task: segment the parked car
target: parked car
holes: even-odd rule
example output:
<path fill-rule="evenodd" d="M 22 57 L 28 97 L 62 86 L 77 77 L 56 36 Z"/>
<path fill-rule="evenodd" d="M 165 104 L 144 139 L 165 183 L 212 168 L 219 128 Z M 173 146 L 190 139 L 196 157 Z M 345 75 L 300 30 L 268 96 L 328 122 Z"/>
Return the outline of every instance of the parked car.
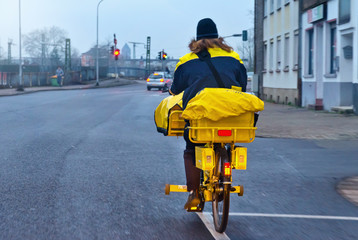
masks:
<path fill-rule="evenodd" d="M 247 81 L 252 81 L 254 73 L 252 72 L 247 72 Z"/>
<path fill-rule="evenodd" d="M 158 88 L 159 90 L 166 91 L 171 87 L 173 80 L 172 76 L 169 73 L 165 72 L 153 72 L 147 79 L 147 90 L 149 91 L 153 88 Z"/>
<path fill-rule="evenodd" d="M 247 72 L 247 86 L 246 90 L 247 92 L 252 91 L 252 82 L 254 73 L 252 72 Z"/>

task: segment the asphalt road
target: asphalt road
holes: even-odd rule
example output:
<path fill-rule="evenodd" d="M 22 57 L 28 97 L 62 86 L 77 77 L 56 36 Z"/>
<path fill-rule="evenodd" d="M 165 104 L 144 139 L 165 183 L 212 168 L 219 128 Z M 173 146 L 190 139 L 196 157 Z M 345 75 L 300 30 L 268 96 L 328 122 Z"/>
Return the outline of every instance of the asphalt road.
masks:
<path fill-rule="evenodd" d="M 22 96 L 2 97 L 0 103 L 0 239 L 212 239 L 216 238 L 229 239 L 358 239 L 358 208 L 340 196 L 335 190 L 337 183 L 345 177 L 357 174 L 358 141 L 318 141 L 286 139 L 257 138 L 254 143 L 248 144 L 248 170 L 234 172 L 233 183 L 245 185 L 245 193 L 242 198 L 232 194 L 229 224 L 225 235 L 211 235 L 210 224 L 206 225 L 198 215 L 183 210 L 187 195 L 183 193 L 164 194 L 164 184 L 186 184 L 182 156 L 185 142 L 182 138 L 165 137 L 156 132 L 153 117 L 154 109 L 167 94 L 156 91 L 148 92 L 142 83 L 114 88 L 42 92 Z M 204 215 L 208 216 L 212 207 L 207 203 Z"/>

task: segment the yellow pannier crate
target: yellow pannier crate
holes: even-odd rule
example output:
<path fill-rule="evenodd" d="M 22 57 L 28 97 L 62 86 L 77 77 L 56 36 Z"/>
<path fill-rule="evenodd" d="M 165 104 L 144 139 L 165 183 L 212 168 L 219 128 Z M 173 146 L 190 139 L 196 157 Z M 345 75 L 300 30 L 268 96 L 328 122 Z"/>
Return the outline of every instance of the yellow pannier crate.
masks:
<path fill-rule="evenodd" d="M 212 148 L 200 147 L 196 146 L 195 149 L 196 167 L 203 170 L 210 170 L 214 168 L 214 151 Z"/>
<path fill-rule="evenodd" d="M 255 137 L 255 130 L 257 129 L 254 125 L 254 112 L 246 112 L 239 115 L 239 116 L 223 118 L 218 121 L 215 121 L 205 118 L 197 120 L 190 120 L 189 137 L 192 142 L 199 143 L 209 143 L 207 142 L 216 143 L 248 143 L 253 141 Z"/>
<path fill-rule="evenodd" d="M 169 133 L 169 128 L 170 118 L 169 120 L 171 113 L 172 113 L 177 110 L 182 110 L 182 99 L 183 93 L 180 94 L 175 96 L 170 96 L 162 100 L 155 110 L 154 114 L 154 118 L 156 126 L 158 132 L 163 133 L 166 137 Z M 181 132 L 178 129 L 179 126 L 175 123 L 171 125 L 173 126 L 173 128 L 172 135 L 168 135 L 171 136 L 182 136 L 183 134 L 184 126 Z M 181 114 L 178 113 L 180 112 L 176 112 L 172 117 L 172 123 L 177 121 L 181 118 Z M 181 122 L 185 124 L 183 119 Z"/>
<path fill-rule="evenodd" d="M 168 132 L 168 136 L 183 136 L 184 132 L 185 125 L 185 121 L 182 117 L 182 112 L 183 112 L 180 108 L 175 106 L 174 108 L 170 110 L 169 121 Z"/>
<path fill-rule="evenodd" d="M 235 169 L 242 170 L 246 170 L 247 164 L 247 148 L 243 147 L 236 147 L 233 151 L 232 149 L 231 155 L 232 167 Z"/>

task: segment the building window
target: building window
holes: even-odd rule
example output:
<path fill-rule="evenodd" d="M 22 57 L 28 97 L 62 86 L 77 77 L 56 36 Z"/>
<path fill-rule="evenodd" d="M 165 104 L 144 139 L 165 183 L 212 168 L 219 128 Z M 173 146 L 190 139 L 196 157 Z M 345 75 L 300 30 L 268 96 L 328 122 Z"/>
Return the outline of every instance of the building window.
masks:
<path fill-rule="evenodd" d="M 307 58 L 308 56 L 307 62 L 308 60 L 307 73 L 309 75 L 313 75 L 313 58 L 314 52 L 313 35 L 313 29 L 311 29 L 307 31 L 308 41 Z"/>
<path fill-rule="evenodd" d="M 284 4 L 286 5 L 290 3 L 290 0 L 284 0 Z"/>
<path fill-rule="evenodd" d="M 276 56 L 277 61 L 276 70 L 277 71 L 279 71 L 281 68 L 281 37 L 278 37 L 277 40 Z"/>
<path fill-rule="evenodd" d="M 284 45 L 284 71 L 288 71 L 289 69 L 289 54 L 290 48 L 289 43 L 290 37 L 289 39 L 289 34 L 288 32 L 285 36 Z"/>
<path fill-rule="evenodd" d="M 334 23 L 330 24 L 330 74 L 335 74 L 336 72 L 336 63 L 335 65 L 336 57 L 336 52 L 337 54 L 336 47 L 336 36 L 337 32 L 336 29 L 336 25 L 337 24 Z"/>
<path fill-rule="evenodd" d="M 268 7 L 267 8 L 268 0 L 264 0 L 264 17 L 267 17 L 267 13 Z"/>
<path fill-rule="evenodd" d="M 350 20 L 351 2 L 350 0 L 339 0 L 339 24 L 341 24 L 348 23 Z"/>
<path fill-rule="evenodd" d="M 277 0 L 277 8 L 278 10 L 281 9 L 281 0 Z"/>
<path fill-rule="evenodd" d="M 271 73 L 273 70 L 273 61 L 274 63 L 273 56 L 273 44 L 274 46 L 273 41 L 273 39 L 270 40 L 269 56 L 269 69 Z"/>
<path fill-rule="evenodd" d="M 270 13 L 272 14 L 274 11 L 274 0 L 270 0 Z"/>
<path fill-rule="evenodd" d="M 299 32 L 297 29 L 294 33 L 294 37 L 293 41 L 294 39 L 293 45 L 294 43 L 293 56 L 293 70 L 298 70 L 298 56 L 299 40 Z"/>

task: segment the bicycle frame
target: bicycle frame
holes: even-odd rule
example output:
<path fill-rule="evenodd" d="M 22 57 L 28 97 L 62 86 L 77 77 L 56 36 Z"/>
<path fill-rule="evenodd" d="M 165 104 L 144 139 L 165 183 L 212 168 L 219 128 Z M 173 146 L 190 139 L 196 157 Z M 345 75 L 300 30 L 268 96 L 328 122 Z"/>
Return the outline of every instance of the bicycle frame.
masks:
<path fill-rule="evenodd" d="M 202 177 L 199 189 L 199 196 L 202 202 L 197 206 L 186 210 L 189 212 L 202 212 L 206 202 L 212 202 L 212 207 L 215 229 L 219 232 L 224 232 L 227 226 L 231 193 L 235 193 L 243 197 L 244 189 L 242 185 L 232 186 L 232 169 L 246 170 L 247 154 L 247 148 L 236 146 L 235 143 L 249 143 L 254 141 L 256 127 L 253 127 L 254 123 L 254 112 L 247 112 L 239 116 L 226 118 L 219 121 L 213 121 L 208 119 L 190 120 L 189 133 L 189 139 L 194 143 L 198 143 L 205 144 L 205 146 L 195 146 L 195 155 L 196 167 L 202 170 Z M 171 136 L 182 136 L 183 130 L 182 128 L 183 124 L 180 110 L 174 110 L 169 117 L 169 132 Z M 171 192 L 187 192 L 187 185 L 172 185 L 166 184 L 165 191 L 167 195 Z M 220 204 L 223 204 L 223 209 L 220 211 Z"/>
<path fill-rule="evenodd" d="M 215 166 L 217 169 L 218 162 L 219 162 L 217 158 L 216 154 L 215 154 L 213 163 L 213 168 L 211 169 L 204 169 L 200 168 L 203 170 L 203 174 L 200 189 L 204 196 L 205 202 L 209 202 L 212 201 L 213 185 L 214 184 L 219 180 L 214 178 L 214 174 Z M 166 184 L 165 192 L 168 196 L 170 192 L 187 192 L 187 186 L 185 185 L 172 185 Z M 237 186 L 231 186 L 231 193 L 236 193 L 240 196 L 243 196 L 244 190 L 243 191 L 243 186 L 239 185 Z M 230 169 L 230 174 L 226 176 L 229 178 L 229 181 L 226 182 L 226 184 L 232 184 L 232 162 L 231 160 Z M 234 150 L 236 146 L 234 145 L 236 144 L 230 144 L 230 149 Z M 210 147 L 215 153 L 214 149 L 214 144 L 210 143 Z M 221 142 L 221 147 L 225 147 L 226 144 L 222 143 Z"/>

